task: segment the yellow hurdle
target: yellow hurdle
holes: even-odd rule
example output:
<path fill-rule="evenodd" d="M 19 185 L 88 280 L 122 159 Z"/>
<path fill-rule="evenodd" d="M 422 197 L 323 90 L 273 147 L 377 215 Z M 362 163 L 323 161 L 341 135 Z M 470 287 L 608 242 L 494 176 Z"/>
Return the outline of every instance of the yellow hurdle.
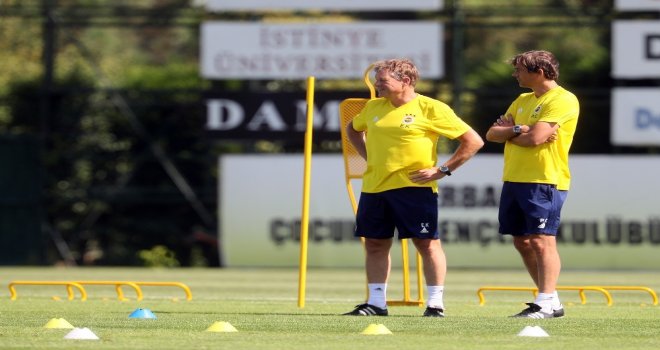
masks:
<path fill-rule="evenodd" d="M 136 294 L 136 300 L 140 302 L 143 298 L 143 294 L 141 289 L 135 282 L 121 281 L 94 281 L 87 280 L 83 281 L 76 281 L 74 282 L 83 285 L 114 285 L 117 294 L 117 298 L 121 301 L 129 300 L 124 297 L 123 289 L 122 291 L 121 287 L 122 285 L 126 285 L 132 287 Z"/>
<path fill-rule="evenodd" d="M 118 300 L 123 301 L 128 300 L 123 294 L 122 286 L 130 286 L 135 292 L 137 301 L 143 300 L 144 295 L 140 286 L 145 286 L 168 287 L 168 286 L 181 288 L 184 292 L 187 301 L 192 300 L 192 293 L 189 287 L 183 283 L 179 282 L 162 282 L 140 281 L 105 281 L 83 280 L 81 281 L 13 281 L 9 283 L 8 287 L 10 291 L 10 296 L 11 300 L 16 300 L 17 294 L 15 287 L 17 285 L 62 285 L 66 286 L 68 296 L 68 300 L 73 300 L 74 296 L 73 287 L 77 288 L 83 301 L 87 300 L 87 292 L 82 285 L 114 285 Z"/>
<path fill-rule="evenodd" d="M 586 297 L 585 290 L 596 291 L 600 292 L 606 297 L 607 306 L 613 306 L 613 301 L 611 295 L 608 291 L 601 287 L 597 286 L 557 286 L 556 289 L 559 290 L 578 290 L 581 301 L 581 304 L 586 304 Z"/>
<path fill-rule="evenodd" d="M 92 285 L 114 285 L 117 292 L 117 299 L 123 301 L 128 299 L 124 297 L 124 293 L 121 288 L 123 286 L 130 286 L 135 292 L 137 302 L 145 298 L 140 286 L 155 287 L 180 287 L 186 295 L 186 300 L 192 300 L 192 292 L 190 291 L 190 287 L 180 282 L 161 282 L 139 281 L 75 281 L 78 283 Z"/>
<path fill-rule="evenodd" d="M 136 300 L 139 301 L 143 300 L 143 292 L 141 286 L 150 286 L 165 287 L 169 286 L 181 288 L 184 292 L 188 301 L 192 300 L 192 293 L 189 287 L 183 283 L 177 282 L 162 282 L 140 281 L 75 281 L 78 283 L 84 285 L 115 285 L 116 292 L 119 300 L 123 301 L 128 300 L 124 295 L 122 288 L 123 285 L 133 288 L 136 294 Z"/>
<path fill-rule="evenodd" d="M 613 302 L 611 295 L 607 290 L 601 287 L 597 286 L 557 286 L 556 289 L 559 290 L 578 290 L 581 301 L 582 304 L 586 304 L 586 296 L 585 291 L 597 291 L 603 294 L 607 302 L 607 306 L 611 306 Z M 486 303 L 483 291 L 487 290 L 508 291 L 528 291 L 532 292 L 535 297 L 538 293 L 538 289 L 535 287 L 519 287 L 497 286 L 485 286 L 478 289 L 477 292 L 478 297 L 480 306 L 482 306 Z"/>
<path fill-rule="evenodd" d="M 192 300 L 192 293 L 190 289 L 186 284 L 179 282 L 160 282 L 140 281 L 134 281 L 133 283 L 139 286 L 151 286 L 164 287 L 168 286 L 177 287 L 181 288 L 184 292 L 186 296 L 186 300 L 188 301 Z"/>
<path fill-rule="evenodd" d="M 601 292 L 605 297 L 608 305 L 610 307 L 613 303 L 612 297 L 610 291 L 614 290 L 621 291 L 640 291 L 648 293 L 651 296 L 653 305 L 658 305 L 658 297 L 655 291 L 649 287 L 641 286 L 620 286 L 606 285 L 602 286 L 598 285 L 599 286 L 557 286 L 556 290 L 578 290 L 581 301 L 581 304 L 586 304 L 586 297 L 585 290 Z M 483 291 L 488 290 L 511 291 L 531 291 L 536 296 L 538 292 L 538 289 L 534 287 L 519 287 L 497 286 L 485 286 L 478 289 L 477 292 L 480 306 L 485 304 L 485 299 Z"/>
<path fill-rule="evenodd" d="M 637 290 L 641 291 L 646 292 L 651 296 L 653 305 L 658 305 L 658 297 L 655 291 L 648 287 L 642 286 L 615 286 L 608 285 L 604 286 L 598 286 L 606 290 L 611 290 L 628 291 Z"/>
<path fill-rule="evenodd" d="M 75 287 L 79 292 L 81 297 L 81 301 L 87 300 L 87 294 L 85 290 L 81 284 L 75 282 L 67 281 L 13 281 L 8 284 L 8 286 L 10 293 L 10 298 L 12 301 L 17 299 L 17 293 L 15 287 L 17 285 L 62 285 L 66 286 L 68 300 L 72 300 L 75 298 L 73 288 Z"/>

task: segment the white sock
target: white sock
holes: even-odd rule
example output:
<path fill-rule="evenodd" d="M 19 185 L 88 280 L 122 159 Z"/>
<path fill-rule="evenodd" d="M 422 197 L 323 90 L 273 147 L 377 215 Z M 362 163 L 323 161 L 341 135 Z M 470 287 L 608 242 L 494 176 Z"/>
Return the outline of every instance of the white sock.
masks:
<path fill-rule="evenodd" d="M 386 308 L 386 295 L 387 283 L 368 283 L 369 294 L 369 298 L 367 302 L 368 304 L 376 306 L 380 308 Z"/>
<path fill-rule="evenodd" d="M 538 293 L 538 294 L 534 302 L 534 303 L 538 305 L 543 309 L 540 311 L 547 313 L 551 313 L 553 305 L 554 293 Z"/>
<path fill-rule="evenodd" d="M 563 308 L 563 306 L 560 301 L 557 290 L 553 294 L 553 302 L 552 306 L 553 310 L 557 310 Z"/>
<path fill-rule="evenodd" d="M 428 307 L 444 309 L 443 298 L 444 290 L 444 286 L 431 286 L 427 285 L 427 295 L 428 293 L 427 305 Z"/>

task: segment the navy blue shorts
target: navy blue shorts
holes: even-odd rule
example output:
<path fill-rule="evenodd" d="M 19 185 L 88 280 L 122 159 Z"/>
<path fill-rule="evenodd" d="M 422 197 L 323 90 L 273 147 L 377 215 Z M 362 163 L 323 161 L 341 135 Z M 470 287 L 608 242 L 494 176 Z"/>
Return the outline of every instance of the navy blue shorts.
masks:
<path fill-rule="evenodd" d="M 499 233 L 504 234 L 510 234 L 516 236 L 535 234 L 557 235 L 560 224 L 560 216 L 562 207 L 567 195 L 567 191 L 558 191 L 555 185 L 543 184 L 505 182 L 502 189 L 498 218 L 500 224 Z"/>
<path fill-rule="evenodd" d="M 361 193 L 357 211 L 355 236 L 368 238 L 383 239 L 393 238 L 395 229 L 397 230 L 399 239 L 411 238 L 438 239 L 438 195 L 429 187 L 407 187 L 376 193 Z"/>

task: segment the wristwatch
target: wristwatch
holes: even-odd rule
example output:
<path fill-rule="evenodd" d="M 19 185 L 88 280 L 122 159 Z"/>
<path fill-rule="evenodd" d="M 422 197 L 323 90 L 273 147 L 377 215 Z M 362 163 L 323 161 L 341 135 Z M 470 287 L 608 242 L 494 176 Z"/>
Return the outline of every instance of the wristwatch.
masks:
<path fill-rule="evenodd" d="M 514 125 L 513 128 L 513 133 L 517 135 L 521 134 L 522 132 L 522 126 L 520 125 Z"/>
<path fill-rule="evenodd" d="M 441 165 L 443 166 L 439 166 L 439 171 L 443 173 L 448 176 L 451 176 L 452 174 L 450 170 L 447 166 Z"/>

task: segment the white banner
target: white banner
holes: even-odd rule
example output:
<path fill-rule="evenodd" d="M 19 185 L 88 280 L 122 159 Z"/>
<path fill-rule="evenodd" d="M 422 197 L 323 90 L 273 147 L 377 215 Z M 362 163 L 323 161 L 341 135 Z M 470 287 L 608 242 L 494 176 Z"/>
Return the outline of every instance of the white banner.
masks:
<path fill-rule="evenodd" d="M 660 78 L 660 20 L 651 21 L 647 20 L 632 21 L 631 20 L 613 22 L 612 39 L 612 57 L 613 77 L 627 79 L 643 79 Z"/>
<path fill-rule="evenodd" d="M 616 145 L 639 146 L 660 145 L 660 88 L 614 88 L 612 94 L 611 137 L 611 142 Z"/>
<path fill-rule="evenodd" d="M 419 68 L 422 79 L 435 79 L 443 77 L 443 25 L 433 21 L 381 21 L 313 24 L 307 23 L 248 23 L 216 21 L 203 23 L 201 29 L 201 73 L 203 77 L 213 79 L 305 79 L 309 76 L 320 78 L 362 78 L 367 67 L 375 61 L 388 58 L 408 57 L 414 61 Z"/>
<path fill-rule="evenodd" d="M 367 0 L 276 0 L 206 0 L 206 6 L 207 10 L 216 12 L 239 11 L 278 11 L 285 10 L 289 11 L 308 10 L 353 11 L 433 11 L 442 9 L 443 5 L 443 0 L 379 0 L 379 1 Z"/>
<path fill-rule="evenodd" d="M 655 10 L 660 10 L 660 0 L 615 0 L 615 9 L 622 11 L 632 11 Z"/>
<path fill-rule="evenodd" d="M 564 268 L 631 268 L 660 269 L 660 206 L 657 201 L 660 196 L 660 156 L 597 156 L 573 155 L 571 161 L 573 184 L 563 211 L 561 236 L 558 240 Z M 298 267 L 300 249 L 299 240 L 302 194 L 303 155 L 227 155 L 220 158 L 219 212 L 221 253 L 227 266 L 267 266 Z M 509 238 L 503 239 L 498 233 L 497 215 L 501 188 L 502 155 L 478 155 L 440 183 L 439 225 L 450 267 L 522 267 L 522 263 Z M 363 247 L 353 236 L 354 218 L 344 180 L 343 158 L 339 155 L 314 155 L 312 162 L 312 171 L 308 260 L 309 266 L 330 267 L 361 267 L 364 263 Z M 400 250 L 395 246 L 392 255 L 394 266 L 400 266 Z M 354 189 L 359 196 L 360 182 L 354 181 Z M 448 155 L 440 155 L 440 161 Z"/>

